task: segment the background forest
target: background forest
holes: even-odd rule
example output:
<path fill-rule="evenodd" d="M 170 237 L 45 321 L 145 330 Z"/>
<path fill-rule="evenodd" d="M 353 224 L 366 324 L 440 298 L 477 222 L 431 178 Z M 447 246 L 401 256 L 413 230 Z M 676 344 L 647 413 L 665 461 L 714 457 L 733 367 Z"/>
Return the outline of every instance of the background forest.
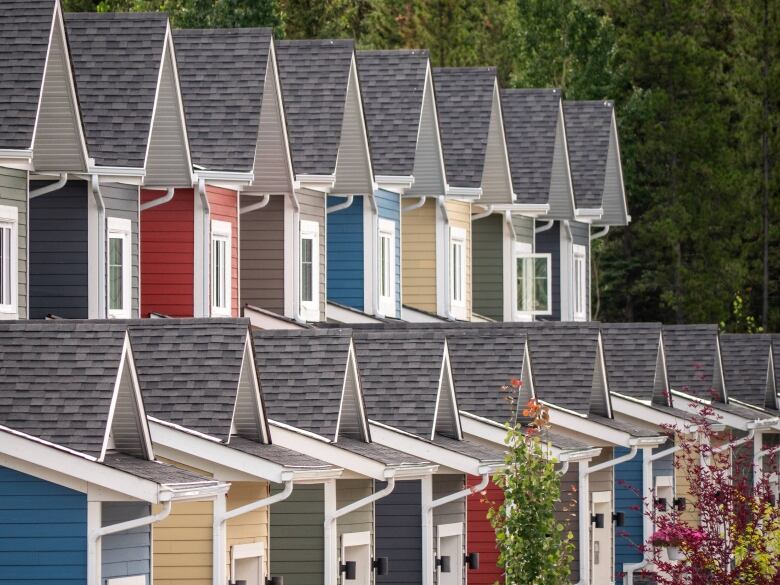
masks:
<path fill-rule="evenodd" d="M 780 171 L 777 158 L 780 147 L 780 3 L 776 0 L 386 0 L 64 0 L 65 10 L 165 10 L 176 27 L 273 26 L 279 38 L 353 37 L 360 48 L 428 47 L 434 66 L 496 65 L 505 87 L 562 87 L 568 99 L 614 99 L 617 106 L 625 179 L 633 223 L 625 229 L 615 229 L 594 248 L 594 319 L 678 322 L 720 322 L 730 330 L 745 330 L 761 324 L 767 330 L 780 331 Z"/>

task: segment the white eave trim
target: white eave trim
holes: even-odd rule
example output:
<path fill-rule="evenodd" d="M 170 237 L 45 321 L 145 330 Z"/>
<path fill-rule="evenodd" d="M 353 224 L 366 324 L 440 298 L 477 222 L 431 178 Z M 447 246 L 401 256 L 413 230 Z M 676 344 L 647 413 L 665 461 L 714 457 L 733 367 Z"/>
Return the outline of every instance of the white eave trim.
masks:
<path fill-rule="evenodd" d="M 545 401 L 539 401 L 549 407 L 550 421 L 554 428 L 553 430 L 559 430 L 562 432 L 571 431 L 619 446 L 630 447 L 632 438 L 628 433 L 604 425 L 590 420 L 586 417 L 575 413 L 569 412 Z"/>
<path fill-rule="evenodd" d="M 574 214 L 574 220 L 586 223 L 600 219 L 603 215 L 603 208 L 576 208 Z"/>
<path fill-rule="evenodd" d="M 509 204 L 493 204 L 493 209 L 496 211 L 509 211 L 514 212 L 520 215 L 537 217 L 546 215 L 549 211 L 550 207 L 548 203 L 542 204 L 526 204 L 513 203 Z"/>
<path fill-rule="evenodd" d="M 414 183 L 414 177 L 410 175 L 406 176 L 380 175 L 375 175 L 375 182 L 378 189 L 389 191 L 403 195 L 406 190 L 412 187 Z"/>
<path fill-rule="evenodd" d="M 307 188 L 325 192 L 328 192 L 332 190 L 335 184 L 335 174 L 324 175 L 308 174 L 299 174 L 295 176 L 294 189 L 297 190 Z"/>
<path fill-rule="evenodd" d="M 0 165 L 9 168 L 16 168 L 20 170 L 32 170 L 32 163 L 33 153 L 32 149 L 14 150 L 16 149 L 0 149 Z"/>
<path fill-rule="evenodd" d="M 448 185 L 446 187 L 446 197 L 456 197 L 472 199 L 479 199 L 482 195 L 482 188 L 480 187 L 473 188 L 461 187 L 456 187 Z"/>
<path fill-rule="evenodd" d="M 674 414 L 656 409 L 652 404 L 635 398 L 611 391 L 613 408 L 616 413 L 647 422 L 648 423 L 655 426 L 670 425 L 675 425 L 682 428 L 691 424 L 690 420 L 680 417 L 675 416 Z"/>
<path fill-rule="evenodd" d="M 211 182 L 216 181 L 235 184 L 239 186 L 245 186 L 251 184 L 254 179 L 254 173 L 250 171 L 246 172 L 216 171 L 202 170 L 195 169 L 194 174 L 197 179 L 203 179 L 207 182 Z"/>

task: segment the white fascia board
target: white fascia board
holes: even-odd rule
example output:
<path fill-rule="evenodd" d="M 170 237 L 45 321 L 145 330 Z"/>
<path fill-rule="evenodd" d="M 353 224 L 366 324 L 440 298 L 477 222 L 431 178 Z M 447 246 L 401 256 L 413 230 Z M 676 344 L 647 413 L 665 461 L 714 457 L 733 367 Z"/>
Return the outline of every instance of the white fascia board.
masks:
<path fill-rule="evenodd" d="M 447 185 L 446 190 L 446 196 L 452 198 L 479 199 L 482 195 L 482 188 L 480 187 L 475 188 L 463 187 L 456 187 Z"/>
<path fill-rule="evenodd" d="M 650 404 L 634 398 L 628 397 L 612 391 L 612 404 L 615 412 L 638 420 L 645 421 L 656 426 L 675 426 L 681 428 L 691 425 L 691 421 L 656 409 Z"/>
<path fill-rule="evenodd" d="M 248 172 L 212 171 L 204 170 L 196 170 L 194 173 L 196 183 L 200 178 L 209 184 L 235 190 L 239 190 L 243 187 L 250 185 L 254 179 L 254 172 Z"/>
<path fill-rule="evenodd" d="M 584 223 L 589 223 L 596 220 L 600 219 L 603 215 L 603 208 L 575 208 L 574 218 L 575 220 Z"/>
<path fill-rule="evenodd" d="M 294 190 L 311 189 L 322 192 L 327 193 L 331 191 L 335 184 L 335 174 L 324 175 L 304 174 L 297 174 L 295 177 L 294 186 Z"/>
<path fill-rule="evenodd" d="M 630 447 L 632 438 L 628 433 L 612 428 L 590 420 L 582 416 L 561 409 L 543 401 L 539 401 L 549 407 L 550 421 L 552 425 L 562 432 L 570 431 L 587 436 L 619 446 Z"/>
<path fill-rule="evenodd" d="M 147 172 L 143 168 L 123 167 L 97 166 L 90 162 L 87 169 L 87 174 L 81 178 L 88 179 L 92 175 L 97 175 L 101 178 L 101 182 L 108 183 L 112 182 L 133 185 L 142 185 Z"/>
<path fill-rule="evenodd" d="M 11 168 L 21 170 L 32 170 L 33 167 L 32 163 L 33 153 L 31 149 L 13 150 L 15 149 L 0 149 L 0 167 Z"/>
<path fill-rule="evenodd" d="M 532 217 L 540 217 L 549 213 L 550 204 L 528 204 L 513 203 L 509 204 L 494 204 L 493 209 L 497 211 L 508 211 L 516 213 L 520 215 Z"/>
<path fill-rule="evenodd" d="M 406 176 L 376 175 L 375 180 L 377 188 L 383 190 L 403 195 L 407 189 L 411 188 L 414 183 L 414 177 L 410 175 Z"/>
<path fill-rule="evenodd" d="M 13 466 L 13 460 L 21 461 L 71 478 L 100 486 L 136 499 L 152 503 L 159 503 L 161 492 L 169 491 L 154 482 L 137 477 L 97 462 L 92 458 L 49 445 L 32 437 L 4 428 L 0 428 L 0 464 Z M 24 455 L 23 459 L 18 458 L 20 454 Z"/>
<path fill-rule="evenodd" d="M 463 473 L 474 475 L 481 475 L 482 463 L 477 459 L 446 449 L 431 442 L 378 423 L 370 420 L 371 435 L 375 442 L 425 460 L 435 464 L 453 469 Z"/>
<path fill-rule="evenodd" d="M 753 419 L 749 419 L 727 412 L 720 410 L 717 403 L 702 400 L 678 391 L 672 389 L 673 407 L 695 415 L 700 415 L 702 406 L 707 406 L 712 408 L 715 412 L 719 422 L 738 430 L 748 430 L 748 423 L 753 422 Z"/>

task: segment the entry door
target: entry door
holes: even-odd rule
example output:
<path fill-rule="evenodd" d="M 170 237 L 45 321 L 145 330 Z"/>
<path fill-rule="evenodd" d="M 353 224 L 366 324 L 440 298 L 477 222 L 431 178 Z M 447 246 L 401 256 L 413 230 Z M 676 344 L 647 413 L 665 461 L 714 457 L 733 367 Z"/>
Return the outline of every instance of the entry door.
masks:
<path fill-rule="evenodd" d="M 347 533 L 342 535 L 341 540 L 341 563 L 344 564 L 349 561 L 356 562 L 356 574 L 355 579 L 347 579 L 345 573 L 340 573 L 342 585 L 370 585 L 371 581 L 371 532 L 359 532 L 357 533 Z"/>
<path fill-rule="evenodd" d="M 463 585 L 464 548 L 463 545 L 463 523 L 451 523 L 437 526 L 437 558 L 448 556 L 450 560 L 450 568 L 449 572 L 442 572 L 441 567 L 437 567 L 437 581 L 438 585 Z"/>
<path fill-rule="evenodd" d="M 245 581 L 247 585 L 265 585 L 265 578 L 263 562 L 264 554 L 264 543 L 251 543 L 247 544 L 232 545 L 231 549 L 231 569 L 230 582 Z"/>
<path fill-rule="evenodd" d="M 612 569 L 612 511 L 611 492 L 593 492 L 592 497 L 592 514 L 603 514 L 603 528 L 597 528 L 595 523 L 591 523 L 591 572 L 593 584 L 607 584 L 613 582 Z"/>

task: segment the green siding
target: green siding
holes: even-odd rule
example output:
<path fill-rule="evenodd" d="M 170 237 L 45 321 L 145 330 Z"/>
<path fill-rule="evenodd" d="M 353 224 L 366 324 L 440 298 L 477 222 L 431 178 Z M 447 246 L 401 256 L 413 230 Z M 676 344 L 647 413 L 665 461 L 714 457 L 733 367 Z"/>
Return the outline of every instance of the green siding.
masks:
<path fill-rule="evenodd" d="M 499 214 L 493 214 L 483 219 L 472 222 L 472 233 L 473 259 L 472 263 L 473 277 L 473 311 L 479 314 L 503 322 L 503 216 Z"/>
<path fill-rule="evenodd" d="M 270 517 L 270 575 L 275 576 L 284 576 L 285 585 L 322 585 L 324 577 L 324 489 L 322 484 L 315 485 L 296 485 L 290 497 L 286 500 L 272 505 Z M 273 486 L 271 492 L 277 494 L 280 490 L 279 486 Z"/>
<path fill-rule="evenodd" d="M 28 184 L 26 171 L 12 169 L 0 167 L 0 205 L 15 206 L 18 210 L 18 258 L 19 262 L 18 279 L 18 317 L 22 319 L 27 318 L 27 233 L 27 192 Z"/>

